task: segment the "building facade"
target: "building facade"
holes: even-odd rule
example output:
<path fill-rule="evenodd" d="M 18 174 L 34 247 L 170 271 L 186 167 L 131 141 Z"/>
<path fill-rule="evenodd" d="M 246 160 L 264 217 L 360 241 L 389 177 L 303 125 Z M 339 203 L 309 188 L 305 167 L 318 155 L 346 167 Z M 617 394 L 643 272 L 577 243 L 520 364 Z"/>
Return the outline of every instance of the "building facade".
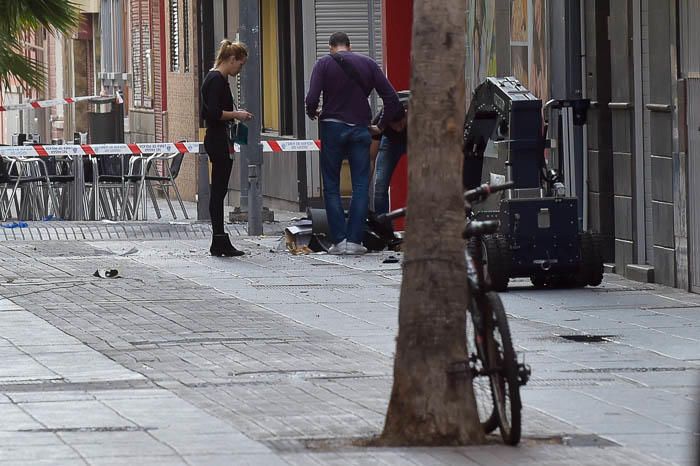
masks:
<path fill-rule="evenodd" d="M 569 168 L 574 186 L 572 193 L 580 197 L 582 224 L 604 236 L 606 260 L 615 264 L 618 273 L 634 277 L 653 275 L 656 282 L 700 291 L 700 209 L 695 201 L 700 184 L 700 113 L 700 37 L 696 27 L 700 14 L 692 0 L 655 1 L 651 0 L 465 0 L 467 31 L 467 87 L 472 89 L 487 76 L 514 75 L 541 100 L 584 98 L 592 100 L 586 125 L 574 130 L 575 160 Z M 28 39 L 27 53 L 49 66 L 48 86 L 43 94 L 4 93 L 5 104 L 30 99 L 123 92 L 126 141 L 202 140 L 203 128 L 199 116 L 199 88 L 214 59 L 221 38 L 237 39 L 240 9 L 249 5 L 238 0 L 81 0 L 81 26 L 72 37 L 52 38 L 39 33 Z M 317 138 L 317 124 L 305 117 L 303 101 L 314 62 L 327 51 L 327 38 L 335 30 L 346 30 L 352 39 L 354 50 L 371 56 L 384 66 L 395 87 L 407 87 L 412 0 L 257 0 L 260 6 L 262 99 L 263 138 Z M 292 153 L 264 155 L 262 183 L 267 206 L 302 210 L 321 199 L 318 153 Z M 1 142 L 10 143 L 13 132 L 42 133 L 42 140 L 69 139 L 75 131 L 87 132 L 89 104 L 2 115 Z M 229 197 L 230 205 L 246 205 L 247 165 L 236 156 Z M 186 198 L 194 201 L 197 175 L 193 157 L 184 162 L 178 182 Z M 488 148 L 484 172 L 503 173 L 506 156 L 502 148 Z M 400 204 L 406 173 L 399 168 L 391 198 Z M 240 102 L 241 81 L 231 80 L 236 100 Z"/>
<path fill-rule="evenodd" d="M 700 289 L 700 210 L 693 201 L 700 178 L 698 121 L 700 49 L 697 30 L 691 26 L 700 18 L 695 2 L 684 0 L 659 2 L 648 0 L 576 0 L 568 2 L 541 0 L 468 0 L 468 80 L 472 88 L 487 75 L 515 75 L 544 102 L 549 98 L 565 99 L 588 98 L 592 101 L 587 124 L 574 133 L 577 144 L 575 171 L 579 181 L 576 192 L 582 202 L 582 220 L 587 227 L 601 233 L 605 239 L 606 260 L 615 264 L 618 273 L 635 278 L 653 278 L 656 282 L 695 291 Z M 492 148 L 485 165 L 490 171 L 503 172 L 504 155 Z"/>
<path fill-rule="evenodd" d="M 381 0 L 350 0 L 339 2 L 332 0 L 259 0 L 261 37 L 262 115 L 263 139 L 309 139 L 318 137 L 317 124 L 306 117 L 303 102 L 312 68 L 318 57 L 328 53 L 327 41 L 333 31 L 346 30 L 353 41 L 353 50 L 366 54 L 382 62 L 382 29 Z M 320 203 L 321 192 L 318 153 L 287 153 L 283 154 L 265 154 L 262 175 L 263 195 L 268 206 L 303 211 L 311 203 Z M 212 65 L 218 44 L 222 37 L 236 39 L 240 8 L 247 5 L 237 0 L 199 0 L 197 4 L 197 21 L 191 29 L 197 31 L 197 87 Z M 236 155 L 231 180 L 229 202 L 232 206 L 246 205 L 247 167 Z M 237 98 L 244 83 L 232 80 L 231 85 Z M 349 177 L 344 185 L 349 189 Z M 244 108 L 246 103 L 236 99 Z"/>

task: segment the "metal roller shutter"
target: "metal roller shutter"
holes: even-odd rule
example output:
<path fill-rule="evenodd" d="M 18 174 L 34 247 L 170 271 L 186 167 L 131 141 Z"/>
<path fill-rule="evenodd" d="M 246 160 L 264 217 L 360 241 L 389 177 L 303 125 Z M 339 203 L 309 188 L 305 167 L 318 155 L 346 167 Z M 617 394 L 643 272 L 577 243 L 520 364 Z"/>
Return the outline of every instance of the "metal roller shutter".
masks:
<path fill-rule="evenodd" d="M 331 34 L 337 31 L 344 31 L 349 35 L 353 51 L 373 57 L 381 67 L 382 65 L 381 0 L 346 0 L 342 1 L 334 0 L 315 0 L 316 24 L 316 45 L 317 59 L 328 53 L 328 40 Z M 370 12 L 372 12 L 373 27 L 370 27 Z"/>

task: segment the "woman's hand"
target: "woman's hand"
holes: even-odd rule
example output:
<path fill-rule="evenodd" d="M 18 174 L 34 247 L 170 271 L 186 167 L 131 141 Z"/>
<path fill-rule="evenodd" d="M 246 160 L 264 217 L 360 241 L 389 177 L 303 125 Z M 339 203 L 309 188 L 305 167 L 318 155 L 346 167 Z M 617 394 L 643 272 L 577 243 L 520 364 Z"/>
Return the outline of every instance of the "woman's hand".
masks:
<path fill-rule="evenodd" d="M 248 121 L 253 118 L 253 114 L 252 114 L 245 110 L 240 110 L 238 111 L 234 111 L 234 117 L 240 121 Z"/>

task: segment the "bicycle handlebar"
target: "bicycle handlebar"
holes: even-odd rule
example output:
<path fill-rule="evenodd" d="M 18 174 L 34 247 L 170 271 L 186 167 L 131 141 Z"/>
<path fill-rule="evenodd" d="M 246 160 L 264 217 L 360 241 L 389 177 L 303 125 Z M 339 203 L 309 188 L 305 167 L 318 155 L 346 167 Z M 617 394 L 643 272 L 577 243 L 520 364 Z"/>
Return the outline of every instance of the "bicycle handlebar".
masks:
<path fill-rule="evenodd" d="M 389 220 L 393 220 L 397 218 L 404 217 L 406 214 L 406 207 L 398 209 L 389 212 L 385 214 L 381 214 L 377 217 L 377 221 L 382 222 L 387 219 Z"/>
<path fill-rule="evenodd" d="M 477 221 L 473 220 L 468 223 L 465 227 L 463 233 L 463 238 L 467 239 L 473 237 L 477 237 L 495 233 L 499 230 L 500 224 L 499 220 L 491 220 Z"/>
<path fill-rule="evenodd" d="M 472 202 L 478 202 L 486 198 L 491 194 L 496 192 L 514 188 L 515 184 L 514 182 L 509 182 L 503 184 L 495 185 L 491 185 L 487 183 L 483 184 L 476 188 L 464 192 L 464 197 L 465 201 Z"/>

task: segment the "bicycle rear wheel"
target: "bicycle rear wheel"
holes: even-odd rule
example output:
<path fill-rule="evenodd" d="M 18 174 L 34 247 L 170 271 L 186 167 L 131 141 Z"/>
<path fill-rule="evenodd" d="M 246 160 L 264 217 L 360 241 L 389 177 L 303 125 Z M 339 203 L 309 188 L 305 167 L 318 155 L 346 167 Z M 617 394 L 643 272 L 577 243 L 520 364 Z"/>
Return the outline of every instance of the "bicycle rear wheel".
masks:
<path fill-rule="evenodd" d="M 487 321 L 491 321 L 487 328 L 493 329 L 484 335 L 493 396 L 499 427 L 504 443 L 511 445 L 518 445 L 521 435 L 521 401 L 519 389 L 518 366 L 504 309 L 499 296 L 492 291 L 484 295 L 484 302 L 481 309 Z"/>
<path fill-rule="evenodd" d="M 495 407 L 490 378 L 488 377 L 487 360 L 485 356 L 486 352 L 483 338 L 477 338 L 477 335 L 473 316 L 478 315 L 483 311 L 478 306 L 479 300 L 472 296 L 466 323 L 467 329 L 467 343 L 468 353 L 474 370 L 473 385 L 478 414 L 483 429 L 486 434 L 493 432 L 498 426 L 498 415 Z"/>

